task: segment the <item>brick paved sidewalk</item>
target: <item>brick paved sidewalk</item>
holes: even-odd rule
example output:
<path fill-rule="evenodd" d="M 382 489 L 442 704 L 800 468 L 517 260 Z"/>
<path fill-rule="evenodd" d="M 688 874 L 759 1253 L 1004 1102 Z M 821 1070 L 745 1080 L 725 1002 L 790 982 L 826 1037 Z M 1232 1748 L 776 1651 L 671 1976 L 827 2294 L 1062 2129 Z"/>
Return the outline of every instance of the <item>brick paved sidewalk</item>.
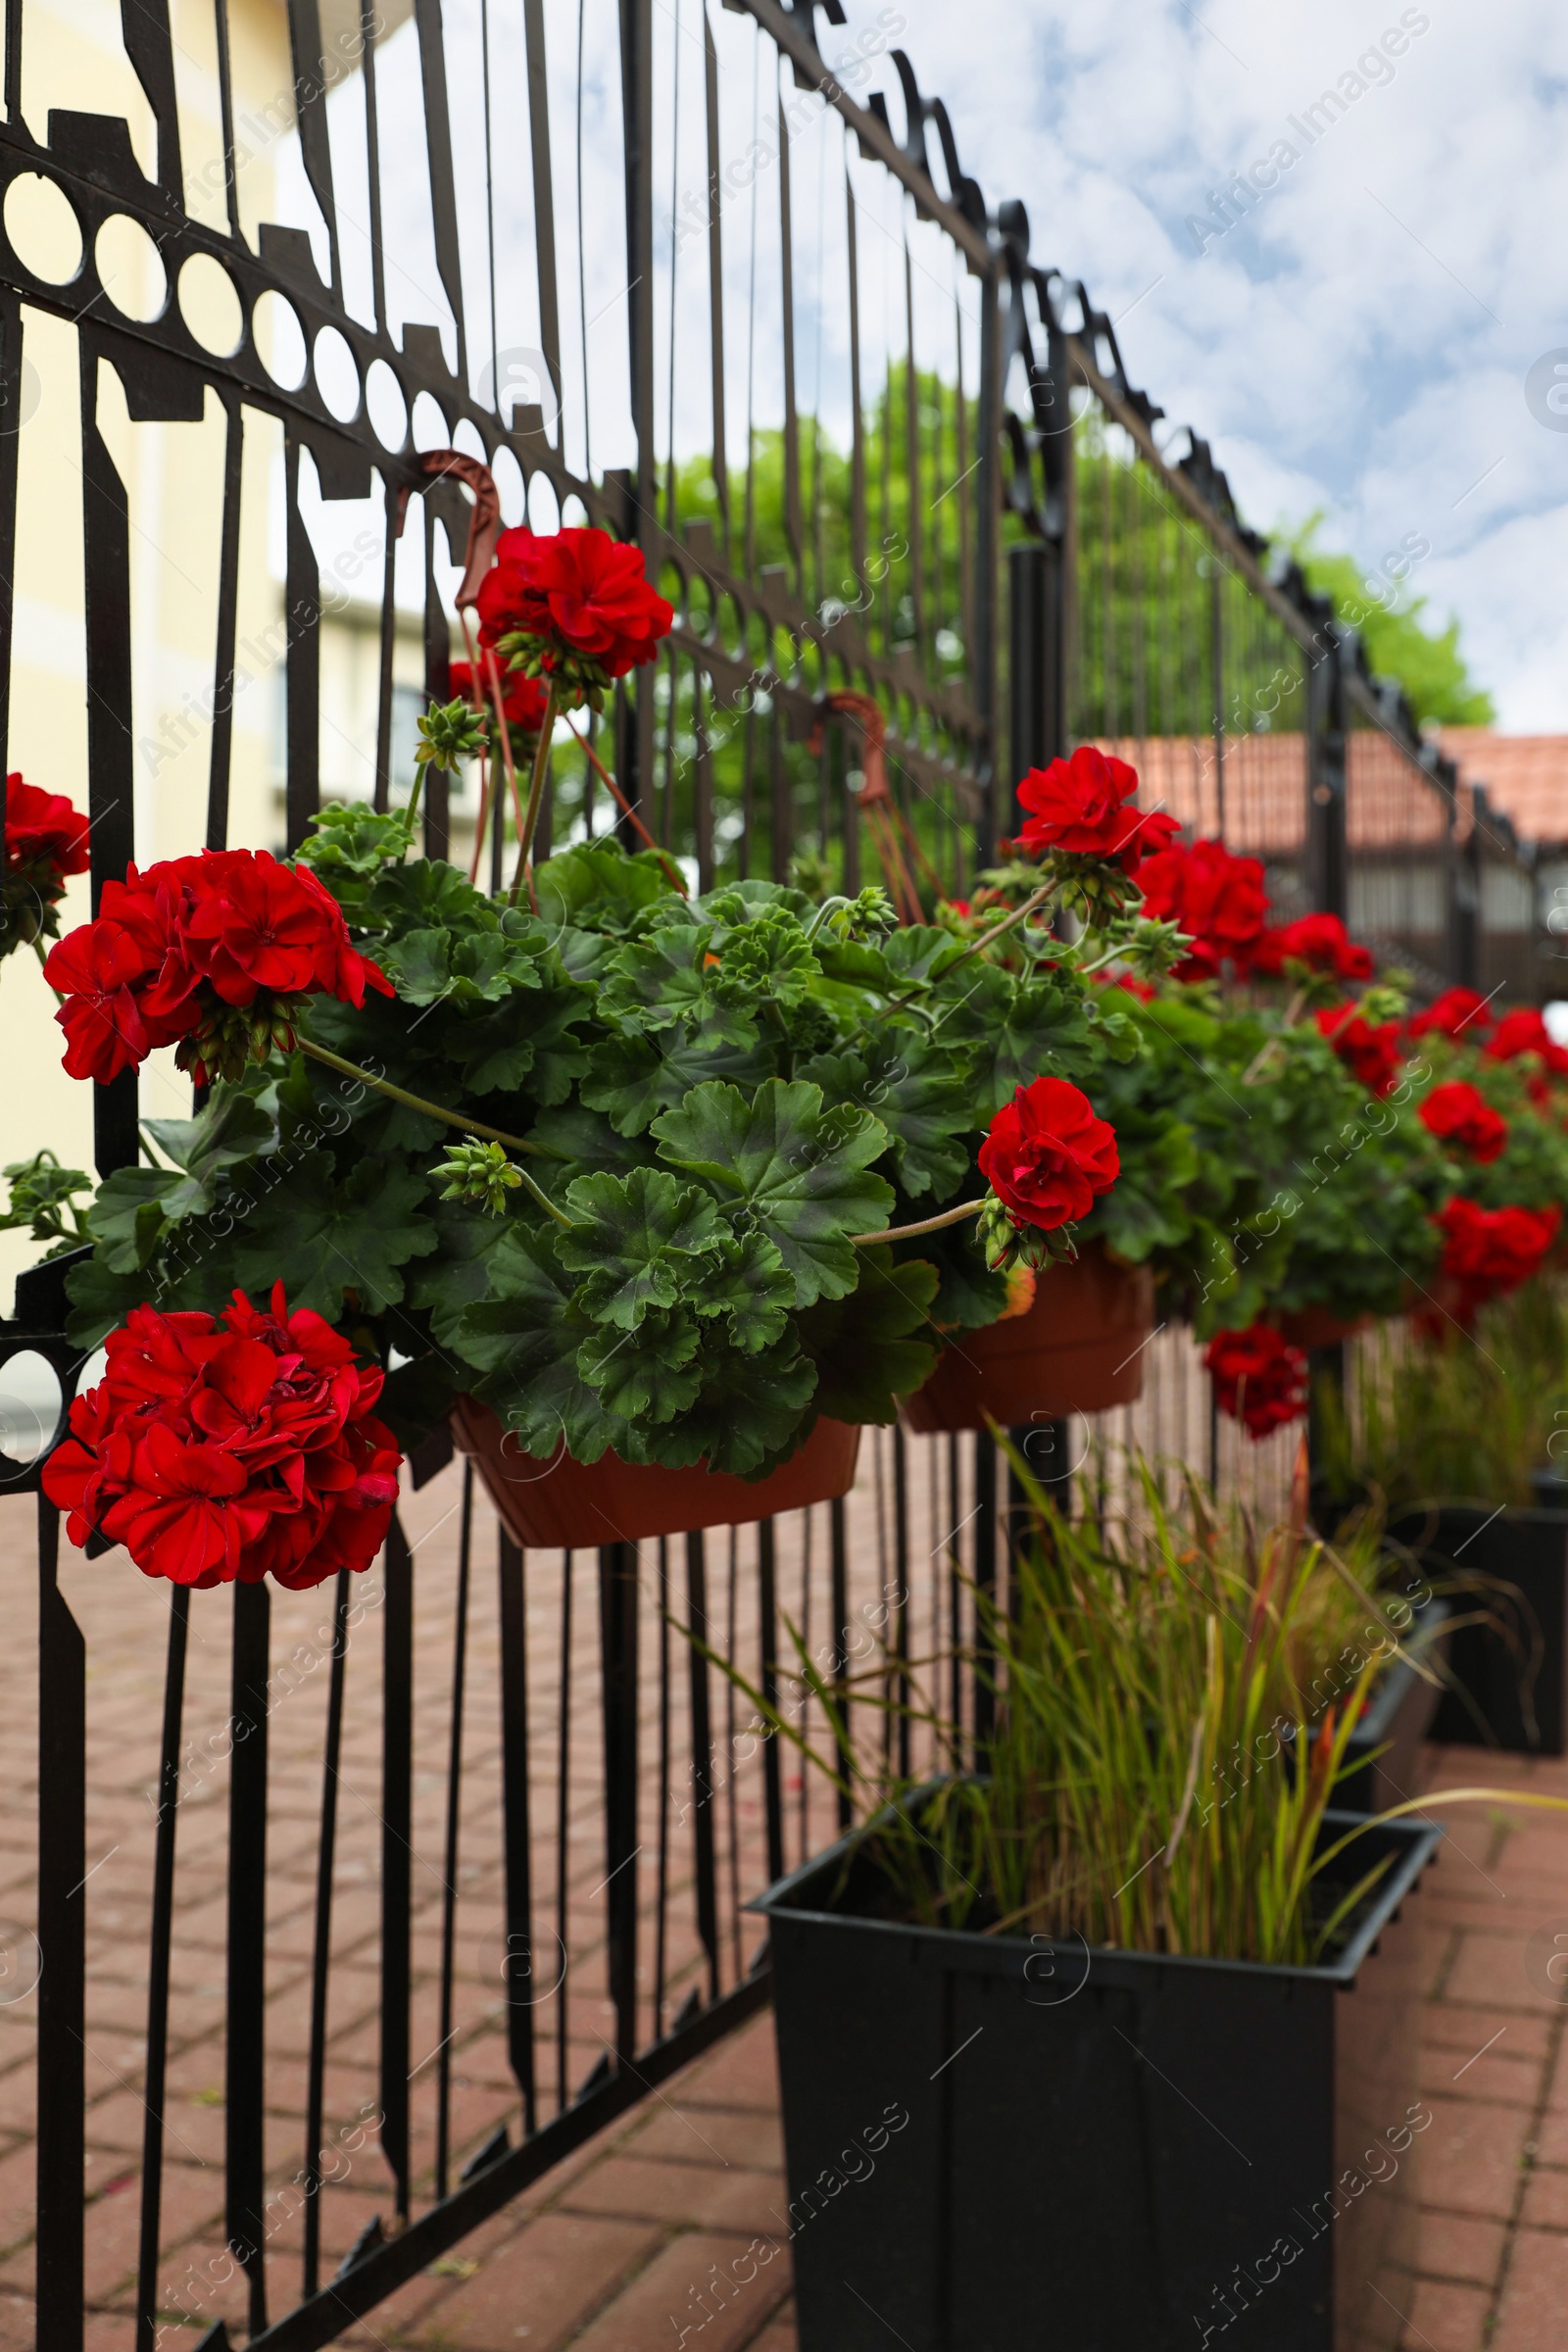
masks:
<path fill-rule="evenodd" d="M 702 2290 L 760 2239 L 764 2250 L 780 2241 L 785 2202 L 770 2018 L 763 2016 L 671 2082 L 660 2099 L 593 2146 L 383 2308 L 349 2342 L 462 2352 L 658 2352 L 709 2309 L 716 2315 L 688 2339 L 706 2352 L 796 2352 L 785 2247 L 723 2306 Z M 1403 2335 L 1404 2352 L 1562 2352 L 1568 2340 L 1568 2015 L 1532 1983 L 1526 1945 L 1542 1926 L 1568 1928 L 1568 1820 L 1499 1805 L 1453 1813 L 1451 1840 L 1427 1884 L 1427 2006 L 1423 2091 L 1436 2119 L 1423 2143 L 1421 2278 Z M 1429 1751 L 1427 1786 L 1493 1785 L 1568 1795 L 1568 1763 L 1533 1765 L 1460 1749 Z"/>

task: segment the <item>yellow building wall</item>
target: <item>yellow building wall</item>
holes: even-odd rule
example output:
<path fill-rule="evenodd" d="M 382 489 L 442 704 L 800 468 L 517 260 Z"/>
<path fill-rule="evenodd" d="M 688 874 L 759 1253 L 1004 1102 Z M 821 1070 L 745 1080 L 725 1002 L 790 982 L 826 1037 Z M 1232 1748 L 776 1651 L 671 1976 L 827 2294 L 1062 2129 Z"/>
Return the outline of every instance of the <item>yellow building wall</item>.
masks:
<path fill-rule="evenodd" d="M 206 834 L 225 418 L 213 393 L 200 424 L 131 424 L 117 374 L 104 366 L 98 388 L 99 426 L 126 487 L 129 513 L 137 863 L 198 850 Z M 80 399 L 76 332 L 67 322 L 25 311 L 9 767 L 86 809 L 86 718 L 82 586 Z M 230 777 L 229 841 L 278 851 L 283 842 L 283 624 L 279 558 L 283 441 L 277 421 L 248 409 L 243 457 L 237 669 Z M 0 1166 L 52 1147 L 68 1164 L 92 1169 L 92 1088 L 63 1074 L 53 1000 L 32 955 L 23 950 L 0 966 Z M 142 170 L 156 171 L 156 125 L 121 44 L 119 0 L 25 0 L 23 97 L 27 125 L 44 140 L 51 106 L 125 117 Z M 373 781 L 378 650 L 376 612 L 382 556 L 377 539 L 357 572 L 352 557 L 323 577 L 321 776 L 323 798 L 369 794 Z M 276 166 L 291 129 L 293 85 L 283 0 L 228 0 L 241 227 L 254 248 L 259 222 L 276 217 Z M 183 181 L 189 213 L 220 226 L 226 218 L 214 18 L 209 0 L 172 0 Z M 101 257 L 113 303 L 133 317 L 157 316 L 164 288 L 156 258 L 127 236 Z M 187 1117 L 191 1090 L 169 1053 L 154 1056 L 141 1075 L 146 1115 Z M 28 1235 L 0 1233 L 0 1312 L 8 1308 L 13 1276 L 38 1253 Z M 399 626 L 393 675 L 415 686 L 422 678 L 422 648 L 416 618 Z M 35 240 L 55 236 L 63 278 L 74 268 L 69 240 L 34 202 L 29 225 Z M 63 929 L 88 917 L 88 883 L 74 879 L 61 911 Z M 329 45 L 337 20 L 322 11 Z"/>

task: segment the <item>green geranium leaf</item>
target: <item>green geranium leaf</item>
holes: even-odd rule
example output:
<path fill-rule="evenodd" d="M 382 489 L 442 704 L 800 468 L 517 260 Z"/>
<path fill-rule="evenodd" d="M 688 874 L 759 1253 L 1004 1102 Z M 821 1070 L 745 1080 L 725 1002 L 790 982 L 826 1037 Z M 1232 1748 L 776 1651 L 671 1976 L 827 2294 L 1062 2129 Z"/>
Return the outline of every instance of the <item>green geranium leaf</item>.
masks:
<path fill-rule="evenodd" d="M 103 1181 L 86 1217 L 102 1265 L 115 1274 L 131 1274 L 148 1264 L 170 1215 L 209 1206 L 211 1199 L 183 1173 L 135 1165 L 116 1171 Z M 170 1207 L 178 1199 L 180 1209 Z"/>
<path fill-rule="evenodd" d="M 576 1359 L 583 1378 L 599 1391 L 606 1411 L 627 1421 L 668 1422 L 696 1401 L 702 1383 L 701 1367 L 695 1363 L 701 1334 L 693 1317 L 678 1309 L 671 1313 L 650 1311 L 635 1330 L 595 1327 L 583 1341 Z"/>
<path fill-rule="evenodd" d="M 672 1308 L 720 1243 L 721 1227 L 712 1199 L 696 1186 L 683 1186 L 664 1170 L 637 1169 L 624 1179 L 602 1173 L 576 1179 L 566 1188 L 565 1204 L 573 1219 L 572 1228 L 556 1236 L 556 1252 L 564 1267 L 586 1276 L 575 1295 L 577 1304 L 593 1319 L 632 1331 L 651 1310 Z"/>
<path fill-rule="evenodd" d="M 159 1273 L 134 1268 L 117 1273 L 98 1250 L 92 1256 L 67 1271 L 64 1284 L 74 1308 L 67 1322 L 67 1337 L 75 1345 L 88 1349 L 98 1347 L 109 1332 L 122 1325 L 133 1307 L 151 1299 L 165 1310 L 194 1302 L 160 1286 Z"/>
<path fill-rule="evenodd" d="M 705 1458 L 712 1469 L 754 1480 L 771 1470 L 803 1441 L 815 1417 L 811 1407 L 816 1382 L 815 1368 L 801 1350 L 793 1331 L 770 1347 L 751 1355 L 737 1350 L 705 1348 L 701 1360 L 703 1378 L 700 1394 L 679 1418 L 640 1435 L 635 1458 L 680 1467 Z"/>
<path fill-rule="evenodd" d="M 695 1087 L 677 1109 L 664 1112 L 652 1123 L 662 1158 L 709 1182 L 721 1201 L 748 1209 L 759 1230 L 773 1242 L 796 1286 L 797 1303 L 808 1304 L 819 1297 L 838 1297 L 855 1288 L 858 1270 L 852 1235 L 883 1225 L 895 1197 L 891 1186 L 866 1171 L 888 1147 L 887 1131 L 875 1116 L 845 1104 L 824 1111 L 821 1089 L 812 1084 L 769 1079 L 750 1102 L 734 1087 L 712 1082 Z"/>
<path fill-rule="evenodd" d="M 768 999 L 786 1007 L 800 1003 L 819 967 L 800 922 L 782 907 L 769 907 L 727 935 L 720 951 L 719 985 L 721 994 Z"/>
<path fill-rule="evenodd" d="M 917 1259 L 896 1263 L 890 1247 L 863 1248 L 860 1283 L 852 1295 L 813 1305 L 799 1319 L 803 1342 L 817 1369 L 816 1408 L 830 1418 L 853 1422 L 890 1424 L 897 1419 L 899 1396 L 920 1387 L 936 1364 L 940 1340 L 929 1314 L 940 1284 L 936 1265 Z"/>
<path fill-rule="evenodd" d="M 727 1337 L 743 1354 L 752 1355 L 776 1345 L 783 1335 L 796 1287 L 774 1244 L 755 1229 L 724 1237 L 718 1258 L 705 1272 L 701 1296 L 691 1302 L 701 1317 L 728 1316 Z"/>
<path fill-rule="evenodd" d="M 978 1017 L 973 1071 L 975 1124 L 985 1125 L 1021 1085 L 1026 1087 L 1042 1073 L 1080 1079 L 1091 1072 L 1095 1058 L 1092 1033 L 1076 985 L 1066 975 L 1045 974 L 1023 983 L 1003 998 L 971 998 L 962 1014 L 964 1025 Z M 939 1022 L 936 1034 L 946 1036 L 945 1026 Z"/>
<path fill-rule="evenodd" d="M 618 1132 L 629 1137 L 642 1134 L 661 1111 L 676 1108 L 693 1089 L 709 1079 L 729 1079 L 741 1086 L 759 1085 L 770 1072 L 772 1058 L 760 1050 L 719 1046 L 705 1036 L 689 1037 L 669 1034 L 659 1040 L 638 1036 L 612 1037 L 591 1050 L 590 1072 L 580 1088 L 582 1102 L 590 1108 L 605 1111 Z"/>
<path fill-rule="evenodd" d="M 280 1279 L 291 1307 L 309 1306 L 334 1322 L 342 1314 L 345 1292 L 353 1291 L 365 1311 L 374 1313 L 404 1300 L 404 1264 L 436 1249 L 438 1232 L 426 1209 L 430 1188 L 425 1176 L 378 1159 L 359 1159 L 341 1179 L 328 1152 L 315 1151 L 299 1157 L 284 1179 L 258 1201 L 237 1238 L 231 1259 L 235 1284 L 254 1296 L 266 1296 Z"/>
<path fill-rule="evenodd" d="M 755 1046 L 758 1032 L 752 1012 L 733 990 L 725 991 L 710 963 L 711 928 L 670 923 L 647 938 L 631 941 L 619 949 L 603 976 L 600 1003 L 604 1014 L 632 1028 L 656 1032 L 700 1025 L 705 1038 L 741 1051 Z"/>
<path fill-rule="evenodd" d="M 541 918 L 553 931 L 566 924 L 586 930 L 624 932 L 642 910 L 673 895 L 660 856 L 651 851 L 629 854 L 612 838 L 575 846 L 551 858 L 535 869 L 534 882 Z"/>
<path fill-rule="evenodd" d="M 851 1102 L 872 1110 L 888 1130 L 899 1184 L 911 1198 L 930 1193 L 940 1200 L 950 1197 L 970 1171 L 969 1138 L 977 1123 L 962 1060 L 902 1029 L 856 1054 L 824 1053 L 798 1066 L 798 1076 L 820 1085 L 828 1101 Z"/>
<path fill-rule="evenodd" d="M 469 1206 L 437 1199 L 430 1204 L 429 1215 L 437 1237 L 437 1248 L 428 1260 L 413 1265 L 408 1279 L 408 1304 L 413 1310 L 428 1312 L 433 1336 L 444 1348 L 459 1349 L 462 1319 L 466 1308 L 491 1295 L 494 1260 L 511 1244 L 519 1229 L 515 1221 L 479 1214 Z"/>
<path fill-rule="evenodd" d="M 883 945 L 882 954 L 901 994 L 919 983 L 928 983 L 944 973 L 963 956 L 962 946 L 950 931 L 934 926 L 908 925 L 892 932 Z M 981 964 L 978 958 L 965 957 L 962 968 L 968 975 L 975 967 L 994 971 L 993 965 Z"/>
<path fill-rule="evenodd" d="M 491 1405 L 515 1436 L 523 1452 L 545 1462 L 555 1455 L 564 1440 L 574 1459 L 595 1462 L 621 1435 L 597 1394 L 581 1377 L 577 1363 L 579 1348 L 594 1329 L 570 1301 L 570 1283 L 544 1239 L 515 1224 L 501 1228 L 504 1238 L 488 1259 L 489 1296 L 465 1307 L 451 1330 L 451 1343 L 479 1375 L 472 1392 Z"/>

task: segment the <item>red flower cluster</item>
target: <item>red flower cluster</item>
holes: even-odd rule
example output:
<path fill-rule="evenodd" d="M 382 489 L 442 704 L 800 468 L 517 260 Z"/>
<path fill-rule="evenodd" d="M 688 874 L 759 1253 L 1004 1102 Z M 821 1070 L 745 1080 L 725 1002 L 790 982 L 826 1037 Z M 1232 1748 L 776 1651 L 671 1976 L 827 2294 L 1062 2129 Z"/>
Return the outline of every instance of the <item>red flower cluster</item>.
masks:
<path fill-rule="evenodd" d="M 291 1016 L 305 997 L 322 991 L 360 1007 L 368 985 L 394 993 L 378 967 L 354 951 L 337 903 L 307 868 L 282 865 L 266 853 L 232 849 L 161 862 L 140 873 L 130 865 L 124 883 L 106 883 L 98 917 L 62 940 L 49 954 L 44 976 L 65 1001 L 56 1015 L 67 1036 L 67 1073 L 106 1083 L 161 1046 L 179 1045 L 179 1061 L 201 1084 L 210 1073 L 234 1077 L 251 1055 L 262 1059 L 273 1042 L 292 1046 Z"/>
<path fill-rule="evenodd" d="M 1538 1054 L 1544 1069 L 1558 1076 L 1568 1074 L 1568 1051 L 1554 1043 L 1540 1008 L 1520 1006 L 1506 1011 L 1497 1022 L 1485 1048 L 1488 1057 L 1501 1061 L 1515 1060 L 1527 1053 Z"/>
<path fill-rule="evenodd" d="M 19 770 L 6 776 L 5 862 L 8 872 L 42 872 L 63 878 L 86 871 L 89 865 L 88 822 L 66 798 L 27 784 Z"/>
<path fill-rule="evenodd" d="M 546 536 L 521 528 L 503 532 L 497 544 L 497 560 L 481 585 L 477 601 L 483 645 L 497 647 L 515 637 L 530 640 L 537 659 L 523 665 L 557 674 L 562 684 L 607 683 L 655 659 L 659 643 L 673 625 L 673 609 L 647 581 L 642 551 L 596 528 L 565 528 Z"/>
<path fill-rule="evenodd" d="M 1028 1224 L 1050 1231 L 1087 1216 L 1096 1195 L 1108 1191 L 1120 1172 L 1114 1128 L 1095 1114 L 1088 1099 L 1077 1086 L 1044 1075 L 1022 1089 L 997 1114 L 978 1154 L 979 1169 L 1017 1225 Z"/>
<path fill-rule="evenodd" d="M 501 669 L 502 712 L 509 726 L 537 737 L 543 724 L 547 690 L 536 677 Z M 464 697 L 470 705 L 488 714 L 492 708 L 487 680 L 481 670 L 477 683 L 472 664 L 455 662 L 450 664 L 450 682 L 453 693 Z"/>
<path fill-rule="evenodd" d="M 0 956 L 22 944 L 56 934 L 58 927 L 57 907 L 67 877 L 86 871 L 89 865 L 88 823 L 68 800 L 27 784 L 19 771 L 6 778 L 3 858 L 0 862 Z"/>
<path fill-rule="evenodd" d="M 1172 972 L 1181 981 L 1216 977 L 1228 957 L 1239 972 L 1246 972 L 1265 926 L 1268 906 L 1263 866 L 1257 858 L 1233 856 L 1218 840 L 1200 840 L 1188 847 L 1173 845 L 1149 858 L 1137 873 L 1144 900 L 1143 913 L 1152 919 L 1175 921 L 1194 941 L 1192 952 Z"/>
<path fill-rule="evenodd" d="M 1270 1325 L 1255 1324 L 1244 1330 L 1219 1331 L 1205 1352 L 1204 1363 L 1213 1381 L 1217 1403 L 1229 1416 L 1242 1422 L 1254 1442 L 1301 1416 L 1306 1408 L 1307 1362 L 1305 1356 Z"/>
<path fill-rule="evenodd" d="M 1555 1240 L 1562 1214 L 1555 1204 L 1539 1211 L 1513 1205 L 1491 1211 L 1464 1198 L 1453 1198 L 1435 1218 L 1445 1240 L 1442 1272 L 1460 1285 L 1462 1296 L 1461 1319 L 1466 1319 L 1484 1299 L 1512 1291 L 1535 1274 Z"/>
<path fill-rule="evenodd" d="M 1133 766 L 1089 745 L 1080 745 L 1068 760 L 1056 759 L 1045 769 L 1031 769 L 1017 786 L 1017 799 L 1031 813 L 1016 840 L 1025 852 L 1036 855 L 1054 851 L 1117 864 L 1129 876 L 1137 874 L 1144 859 L 1163 850 L 1180 828 L 1175 820 L 1161 813 L 1141 811 L 1135 804 L 1138 776 Z"/>
<path fill-rule="evenodd" d="M 1259 973 L 1280 974 L 1288 957 L 1307 965 L 1310 969 L 1348 980 L 1371 979 L 1375 965 L 1368 950 L 1350 941 L 1342 918 L 1330 913 L 1311 913 L 1263 933 L 1252 956 L 1252 968 Z"/>
<path fill-rule="evenodd" d="M 1408 1024 L 1410 1034 L 1414 1039 L 1435 1033 L 1455 1041 L 1462 1038 L 1471 1043 L 1480 1042 L 1492 1024 L 1487 999 L 1467 988 L 1453 987 L 1441 994 L 1430 1006 L 1412 1016 Z"/>
<path fill-rule="evenodd" d="M 1315 1016 L 1318 1027 L 1358 1082 L 1379 1098 L 1387 1096 L 1395 1087 L 1401 1061 L 1397 1022 L 1372 1024 L 1343 1004 L 1319 1009 Z"/>
<path fill-rule="evenodd" d="M 1472 1084 L 1455 1080 L 1436 1086 L 1420 1105 L 1419 1117 L 1436 1138 L 1484 1165 L 1495 1160 L 1506 1147 L 1509 1132 L 1507 1122 Z"/>
<path fill-rule="evenodd" d="M 343 1568 L 366 1569 L 383 1541 L 396 1495 L 400 1453 L 391 1432 L 372 1414 L 383 1375 L 356 1364 L 351 1344 L 309 1309 L 289 1314 L 279 1283 L 268 1313 L 237 1292 L 220 1324 L 205 1313 L 164 1313 L 139 1305 L 108 1340 L 106 1378 L 72 1403 L 70 1437 L 52 1453 L 41 1474 L 48 1498 L 70 1512 L 69 1535 L 80 1546 L 93 1533 L 125 1544 L 142 1573 L 200 1588 L 271 1576 L 290 1590 L 314 1587 Z"/>

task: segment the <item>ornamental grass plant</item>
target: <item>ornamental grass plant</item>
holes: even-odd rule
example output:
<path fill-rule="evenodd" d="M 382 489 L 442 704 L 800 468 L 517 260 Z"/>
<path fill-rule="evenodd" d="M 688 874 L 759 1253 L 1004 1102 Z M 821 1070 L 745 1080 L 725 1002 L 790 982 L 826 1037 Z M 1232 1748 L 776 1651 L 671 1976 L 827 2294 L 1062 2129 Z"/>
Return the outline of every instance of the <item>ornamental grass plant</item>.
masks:
<path fill-rule="evenodd" d="M 803 1740 L 791 1715 L 750 1693 L 764 1718 L 850 1796 L 858 1823 L 851 1866 L 885 1915 L 983 1934 L 1033 1935 L 1137 1951 L 1304 1964 L 1331 1952 L 1383 1867 L 1325 1877 L 1348 1841 L 1323 1832 L 1351 1733 L 1375 1680 L 1406 1647 L 1412 1600 L 1379 1592 L 1388 1566 L 1376 1515 L 1364 1513 L 1336 1547 L 1306 1531 L 1301 1511 L 1262 1534 L 1241 1508 L 1222 1514 L 1197 1480 L 1183 1473 L 1172 1494 L 1147 1462 L 1132 1464 L 1127 1520 L 1112 1532 L 1088 1515 L 1068 1519 L 1014 1460 L 1031 1517 L 1005 1609 L 975 1592 L 977 1644 L 968 1661 L 997 1699 L 995 1731 L 975 1749 L 936 1694 L 949 1687 L 951 1659 L 884 1660 L 835 1690 L 801 1652 L 799 1686 L 822 1706 L 830 1738 L 820 1749 Z M 927 1743 L 932 1767 L 923 1774 L 893 1770 L 889 1723 L 906 1717 Z"/>
<path fill-rule="evenodd" d="M 1534 1477 L 1568 1455 L 1568 1299 L 1561 1280 L 1543 1275 L 1476 1309 L 1472 1330 L 1444 1318 L 1433 1335 L 1385 1328 L 1363 1343 L 1353 1395 L 1348 1398 L 1333 1383 L 1321 1387 L 1322 1479 L 1329 1492 L 1340 1498 L 1374 1493 L 1391 1508 L 1445 1502 L 1527 1506 L 1535 1500 Z"/>

